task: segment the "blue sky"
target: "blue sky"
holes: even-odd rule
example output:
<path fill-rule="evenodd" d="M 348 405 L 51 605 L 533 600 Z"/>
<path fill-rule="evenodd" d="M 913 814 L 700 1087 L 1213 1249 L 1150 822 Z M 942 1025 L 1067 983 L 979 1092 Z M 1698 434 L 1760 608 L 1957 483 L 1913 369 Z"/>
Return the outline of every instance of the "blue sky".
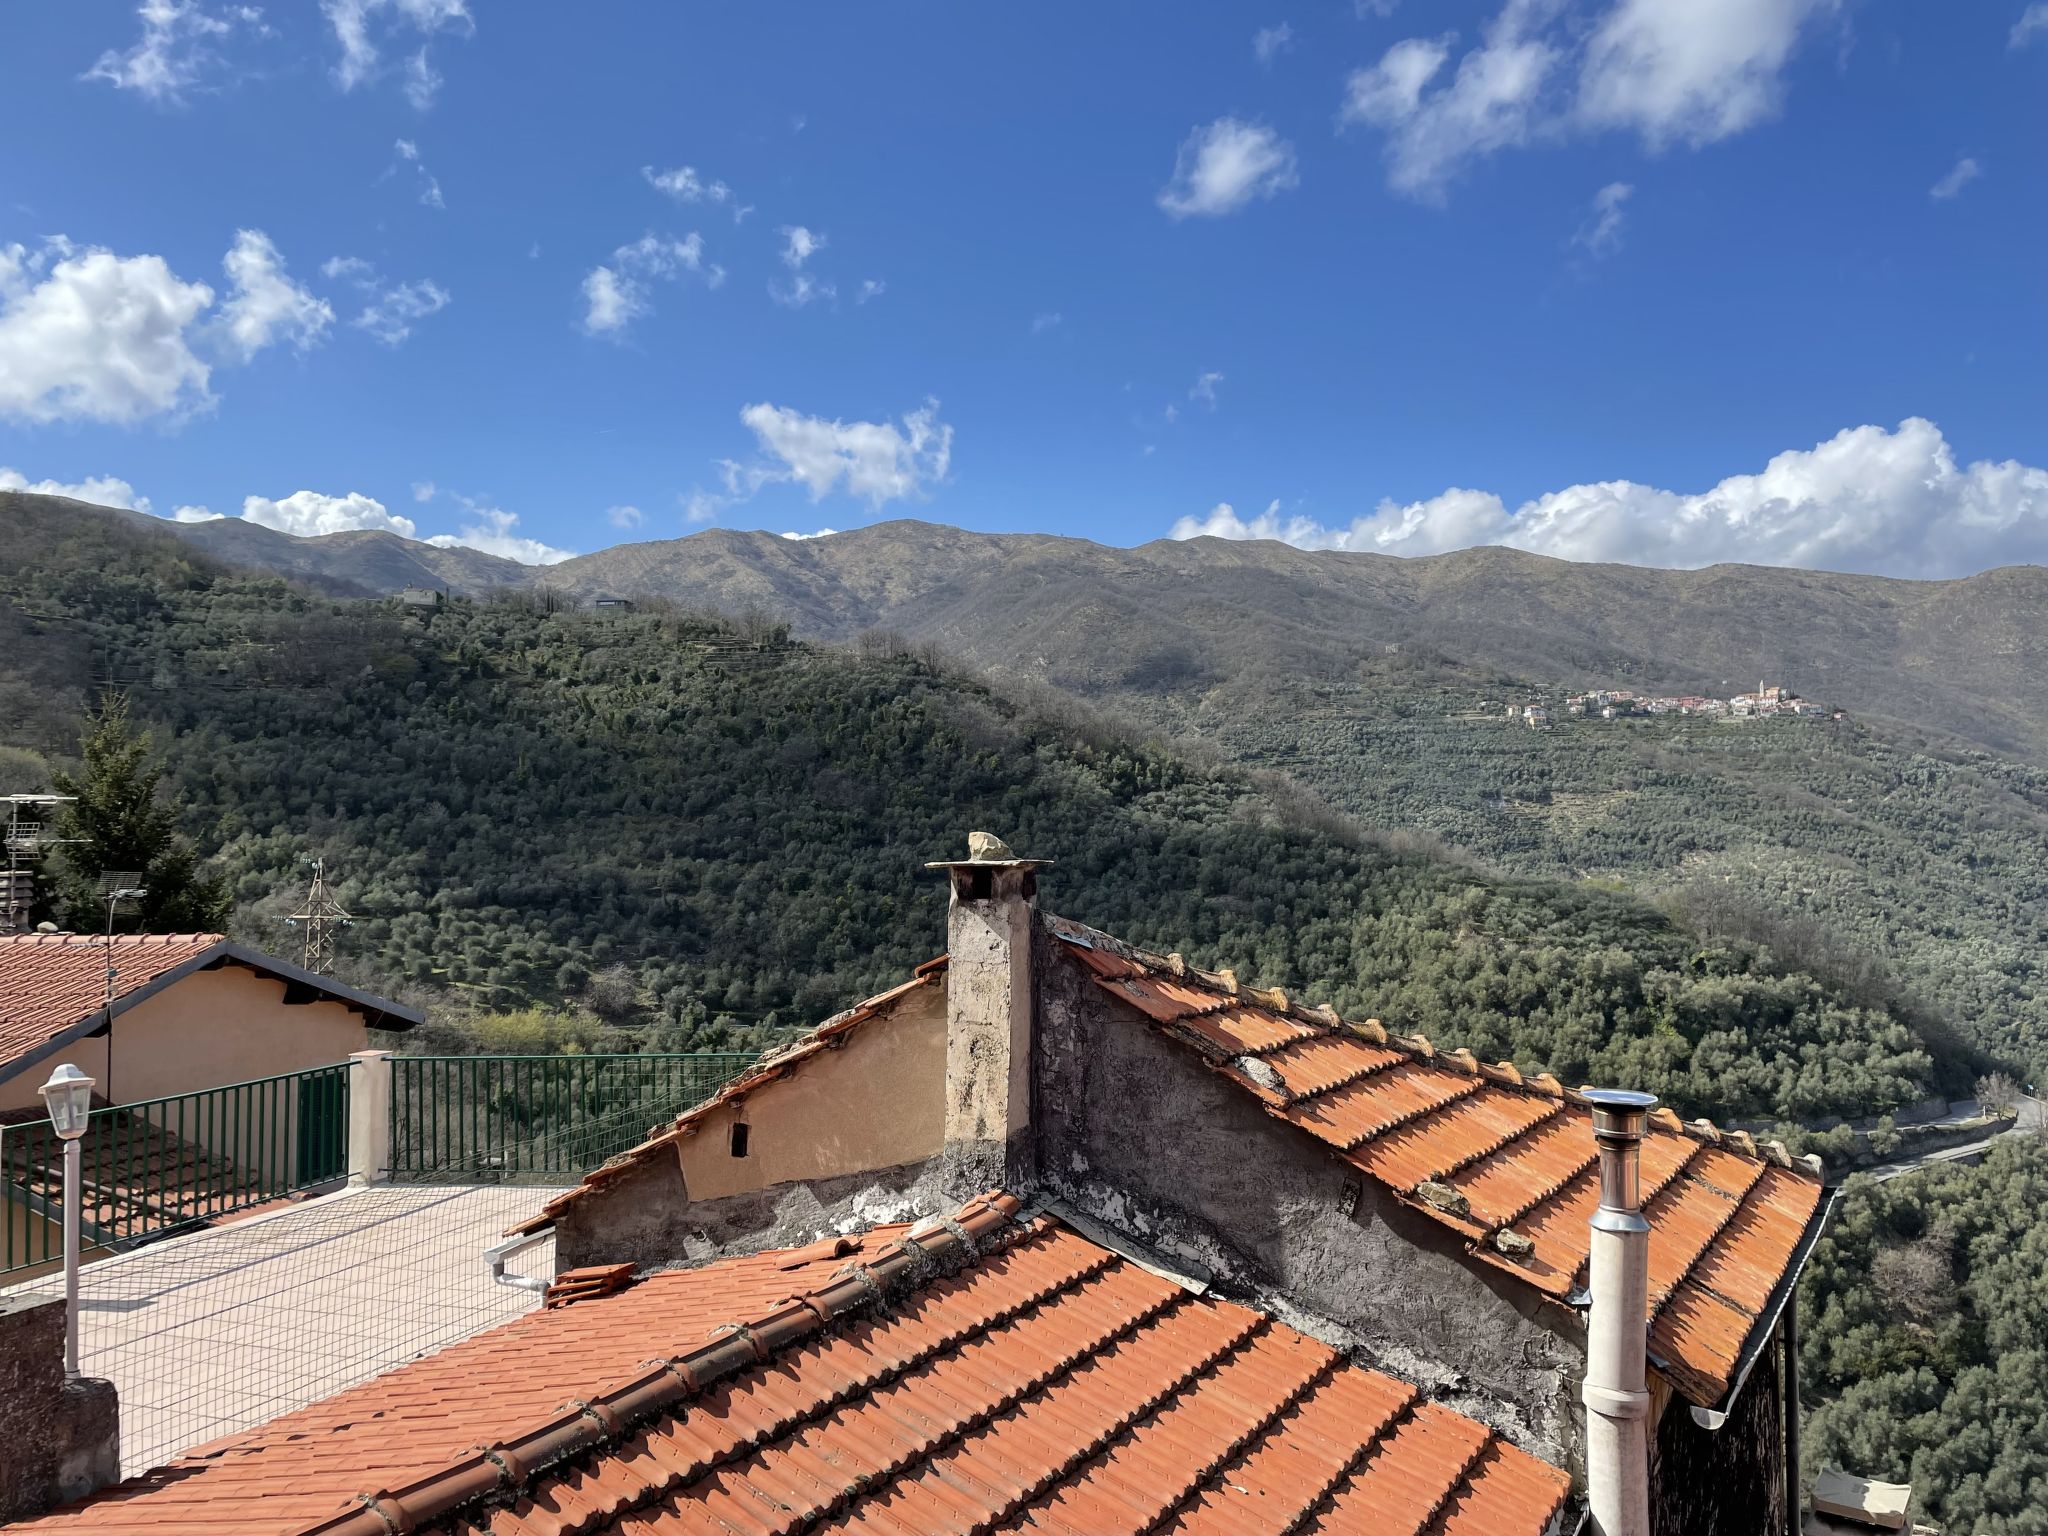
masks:
<path fill-rule="evenodd" d="M 389 525 L 531 557 L 720 525 L 807 533 L 899 516 L 1129 543 L 1195 531 L 1405 553 L 1500 541 L 1569 556 L 1691 565 L 1726 559 L 1939 575 L 2048 556 L 2048 258 L 2048 3 L 1881 0 L 1390 0 L 1012 8 L 899 4 L 495 6 L 487 0 L 333 0 L 254 7 L 206 0 L 13 0 L 0 17 L 11 103 L 0 163 L 0 483 L 78 487 L 166 515 L 241 514 L 297 531 Z"/>

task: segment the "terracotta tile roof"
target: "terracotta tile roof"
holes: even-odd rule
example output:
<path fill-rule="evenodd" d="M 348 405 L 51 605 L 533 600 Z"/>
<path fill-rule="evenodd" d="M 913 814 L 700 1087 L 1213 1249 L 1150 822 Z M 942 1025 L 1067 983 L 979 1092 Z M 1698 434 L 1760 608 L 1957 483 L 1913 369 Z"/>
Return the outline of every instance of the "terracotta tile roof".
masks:
<path fill-rule="evenodd" d="M 1328 1010 L 1305 1010 L 1281 993 L 1242 986 L 1232 974 L 1201 972 L 1175 957 L 1151 956 L 1061 918 L 1048 921 L 1101 987 L 1254 1097 L 1270 1114 L 1307 1132 L 1422 1214 L 1465 1236 L 1471 1258 L 1528 1284 L 1559 1304 L 1583 1306 L 1591 1215 L 1598 1199 L 1590 1109 L 1555 1081 L 1388 1033 L 1377 1021 L 1345 1023 Z M 1773 1300 L 1788 1281 L 1823 1195 L 1817 1168 L 1790 1158 L 1783 1148 L 1655 1110 L 1642 1147 L 1642 1176 L 1650 1238 L 1650 1349 L 1653 1362 L 1685 1397 L 1702 1406 L 1718 1406 L 1736 1383 L 1749 1345 L 1767 1325 Z"/>
<path fill-rule="evenodd" d="M 943 986 L 947 957 L 940 956 L 919 966 L 911 980 L 837 1014 L 789 1046 L 765 1056 L 712 1097 L 686 1111 L 638 1145 L 614 1157 L 506 1233 L 510 1236 L 534 1232 L 552 1224 L 578 1201 L 655 1158 L 673 1156 L 672 1146 L 717 1108 L 749 1096 L 797 1071 L 807 1059 L 843 1044 L 846 1038 L 864 1025 L 887 1016 L 899 1001 L 924 987 Z"/>
<path fill-rule="evenodd" d="M 1003 1530 L 1222 1533 L 1304 1531 L 1535 1536 L 1551 1528 L 1568 1495 L 1568 1477 L 1394 1379 L 1350 1364 L 1337 1351 L 1246 1307 L 1191 1293 L 1042 1216 L 1025 1221 L 1009 1195 L 987 1195 L 940 1220 L 646 1277 L 620 1291 L 537 1312 L 18 1529 L 386 1536 L 394 1529 L 542 1536 L 594 1533 Z"/>
<path fill-rule="evenodd" d="M 103 936 L 62 933 L 0 935 L 0 1080 L 10 1077 L 55 1053 L 66 1041 L 93 1027 L 106 1003 L 107 939 Z M 114 1015 L 190 972 L 229 962 L 304 988 L 361 1012 L 374 1027 L 399 1031 L 424 1021 L 420 1011 L 319 975 L 216 934 L 114 935 L 112 964 L 117 973 L 114 997 Z"/>
<path fill-rule="evenodd" d="M 0 1062 L 11 1061 L 45 1045 L 104 1006 L 109 949 L 103 936 L 34 933 L 0 937 Z M 224 942 L 219 934 L 114 936 L 113 949 L 117 1000 L 145 987 Z"/>

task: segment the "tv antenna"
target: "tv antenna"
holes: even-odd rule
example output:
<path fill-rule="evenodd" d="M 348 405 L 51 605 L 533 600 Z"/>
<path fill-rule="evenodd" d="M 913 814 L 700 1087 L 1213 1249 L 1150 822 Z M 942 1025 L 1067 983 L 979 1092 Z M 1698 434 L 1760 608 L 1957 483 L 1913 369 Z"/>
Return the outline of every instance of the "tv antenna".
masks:
<path fill-rule="evenodd" d="M 354 918 L 329 893 L 324 880 L 324 859 L 310 859 L 313 872 L 311 885 L 301 910 L 285 919 L 288 926 L 304 929 L 303 968 L 315 974 L 325 974 L 331 970 L 334 960 L 334 929 L 353 924 Z"/>
<path fill-rule="evenodd" d="M 76 797 L 45 794 L 11 794 L 0 797 L 6 811 L 4 836 L 5 868 L 0 870 L 0 933 L 28 929 L 34 893 L 34 866 L 51 846 L 81 840 L 58 838 L 55 833 L 54 820 L 59 806 L 72 803 Z"/>

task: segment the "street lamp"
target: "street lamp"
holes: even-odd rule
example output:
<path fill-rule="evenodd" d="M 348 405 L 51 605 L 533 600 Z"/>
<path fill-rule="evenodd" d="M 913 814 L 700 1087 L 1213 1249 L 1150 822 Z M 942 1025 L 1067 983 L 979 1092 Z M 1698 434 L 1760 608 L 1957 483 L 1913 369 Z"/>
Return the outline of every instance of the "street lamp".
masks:
<path fill-rule="evenodd" d="M 78 1282 L 81 1216 L 81 1140 L 87 1128 L 93 1079 L 68 1062 L 58 1065 L 40 1089 L 53 1131 L 64 1142 L 63 1227 L 66 1313 L 65 1367 L 68 1380 L 79 1377 L 79 1293 Z"/>

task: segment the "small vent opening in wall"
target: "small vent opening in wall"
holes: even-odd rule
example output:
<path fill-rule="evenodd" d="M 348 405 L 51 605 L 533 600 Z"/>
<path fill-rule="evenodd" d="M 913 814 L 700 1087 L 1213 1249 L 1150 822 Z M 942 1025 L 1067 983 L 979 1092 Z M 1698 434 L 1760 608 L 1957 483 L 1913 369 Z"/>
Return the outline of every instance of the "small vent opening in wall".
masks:
<path fill-rule="evenodd" d="M 749 1155 L 750 1139 L 750 1126 L 744 1122 L 734 1122 L 730 1129 L 730 1155 L 735 1158 L 744 1158 Z"/>

